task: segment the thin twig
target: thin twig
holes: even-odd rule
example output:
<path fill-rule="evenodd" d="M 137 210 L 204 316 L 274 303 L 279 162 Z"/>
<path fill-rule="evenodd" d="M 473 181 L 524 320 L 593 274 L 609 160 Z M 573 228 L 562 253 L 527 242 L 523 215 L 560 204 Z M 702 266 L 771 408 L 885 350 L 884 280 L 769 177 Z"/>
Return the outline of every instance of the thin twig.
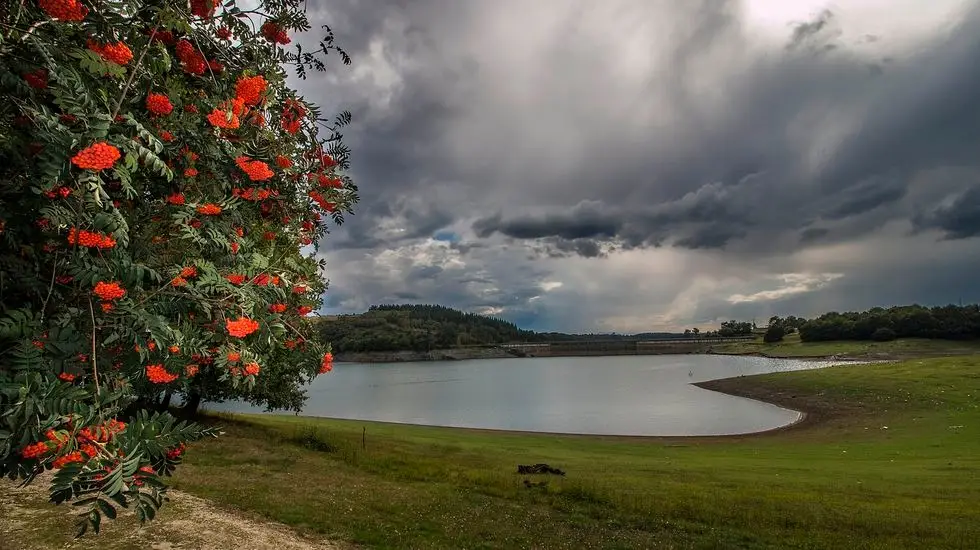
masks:
<path fill-rule="evenodd" d="M 90 316 L 92 324 L 91 343 L 91 355 L 93 375 L 96 391 L 96 395 L 100 394 L 100 389 L 97 366 L 96 351 L 96 328 L 93 305 L 90 297 L 88 303 L 90 312 Z"/>
<path fill-rule="evenodd" d="M 52 22 L 49 18 L 38 22 L 29 27 L 25 33 L 21 38 L 21 41 L 26 41 L 30 37 L 31 37 L 34 31 L 45 24 Z"/>
<path fill-rule="evenodd" d="M 193 44 L 197 49 L 201 56 L 204 61 L 205 65 L 212 80 L 217 87 L 218 83 L 211 67 L 211 63 L 207 59 L 196 37 L 194 36 L 190 36 L 193 42 Z"/>
<path fill-rule="evenodd" d="M 281 320 L 282 324 L 291 330 L 298 336 L 303 340 L 306 341 L 307 339 L 305 335 L 303 334 L 297 329 L 291 325 L 291 324 L 284 320 Z"/>
<path fill-rule="evenodd" d="M 25 0 L 21 0 L 16 14 L 14 19 L 10 26 L 11 30 L 7 35 L 8 40 L 13 34 L 14 28 L 19 21 L 22 12 L 25 4 Z"/>
<path fill-rule="evenodd" d="M 114 120 L 120 110 L 125 97 L 139 69 L 146 54 L 151 47 L 159 26 L 155 26 L 152 31 L 147 44 L 143 49 L 135 66 L 133 67 L 130 75 L 117 102 L 112 115 L 112 119 Z"/>
<path fill-rule="evenodd" d="M 40 315 L 40 320 L 43 321 L 46 312 L 46 308 L 49 301 L 51 297 L 56 278 L 57 262 L 59 252 L 56 252 L 53 261 L 51 278 L 47 295 L 42 303 L 42 307 Z"/>

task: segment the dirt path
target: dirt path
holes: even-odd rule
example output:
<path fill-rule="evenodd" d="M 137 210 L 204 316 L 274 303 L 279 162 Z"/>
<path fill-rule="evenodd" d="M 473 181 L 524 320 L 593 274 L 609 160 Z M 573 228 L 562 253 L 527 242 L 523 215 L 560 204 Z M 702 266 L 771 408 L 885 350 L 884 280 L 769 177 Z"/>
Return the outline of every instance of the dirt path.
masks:
<path fill-rule="evenodd" d="M 19 488 L 7 479 L 0 479 L 0 550 L 81 549 L 97 548 L 101 550 L 147 549 L 154 550 L 331 550 L 351 547 L 326 540 L 304 537 L 286 526 L 215 507 L 212 503 L 179 491 L 168 491 L 170 500 L 161 510 L 156 520 L 140 527 L 132 513 L 121 513 L 117 521 L 104 521 L 100 535 L 89 535 L 77 540 L 73 540 L 75 517 L 71 505 L 54 506 L 46 502 L 47 479 L 40 479 L 28 488 Z"/>

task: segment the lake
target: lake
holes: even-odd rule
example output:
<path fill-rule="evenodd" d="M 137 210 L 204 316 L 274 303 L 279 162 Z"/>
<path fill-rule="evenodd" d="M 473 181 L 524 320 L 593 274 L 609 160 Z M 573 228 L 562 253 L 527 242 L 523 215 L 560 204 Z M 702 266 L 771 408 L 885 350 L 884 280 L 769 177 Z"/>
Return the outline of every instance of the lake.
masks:
<path fill-rule="evenodd" d="M 833 364 L 824 362 L 712 355 L 648 355 L 644 356 L 560 357 L 525 359 L 489 359 L 453 362 L 413 362 L 380 364 L 336 363 L 332 374 L 318 377 L 308 389 L 309 398 L 302 414 L 312 416 L 442 426 L 561 433 L 649 436 L 721 435 L 757 432 L 790 424 L 800 419 L 800 413 L 766 403 L 706 390 L 691 385 L 695 382 L 745 375 L 816 368 Z M 235 402 L 205 405 L 208 410 L 234 412 L 262 412 L 261 408 Z"/>

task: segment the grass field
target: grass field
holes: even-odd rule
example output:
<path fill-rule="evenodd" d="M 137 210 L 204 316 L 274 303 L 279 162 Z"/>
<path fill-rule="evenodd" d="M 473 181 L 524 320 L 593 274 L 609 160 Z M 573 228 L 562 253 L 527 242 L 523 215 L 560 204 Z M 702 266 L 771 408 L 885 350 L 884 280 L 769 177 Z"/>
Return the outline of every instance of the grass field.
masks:
<path fill-rule="evenodd" d="M 175 480 L 175 487 L 223 504 L 257 513 L 300 529 L 371 547 L 394 548 L 974 548 L 980 546 L 980 355 L 844 367 L 740 378 L 725 389 L 810 408 L 820 420 L 789 430 L 736 438 L 643 439 L 532 435 L 279 416 L 216 418 L 226 429 L 226 436 L 194 447 Z M 542 462 L 567 470 L 567 476 L 528 488 L 515 465 Z"/>
<path fill-rule="evenodd" d="M 823 357 L 835 355 L 853 358 L 887 358 L 900 359 L 980 353 L 980 341 L 956 341 L 909 338 L 887 342 L 857 341 L 801 342 L 798 334 L 792 334 L 785 337 L 783 341 L 771 344 L 763 343 L 761 337 L 754 342 L 742 342 L 713 346 L 712 351 L 718 353 L 745 354 L 762 354 L 773 357 Z"/>
<path fill-rule="evenodd" d="M 191 447 L 172 487 L 202 497 L 248 522 L 250 517 L 273 519 L 317 539 L 375 548 L 980 548 L 980 354 L 855 365 L 706 382 L 706 386 L 807 411 L 808 417 L 800 426 L 750 436 L 676 439 L 538 435 L 306 418 L 293 416 L 227 416 L 208 419 L 224 427 L 226 435 Z M 91 548 L 94 540 L 70 541 L 71 521 L 64 506 L 56 510 L 40 501 L 12 508 L 22 526 L 40 522 L 49 528 L 27 531 L 6 539 L 0 523 L 0 548 Z M 143 548 L 147 539 L 186 548 L 190 528 L 199 537 L 214 532 L 213 524 L 198 526 L 202 511 L 187 516 L 183 500 L 164 510 L 165 518 L 135 538 L 112 525 L 97 544 L 101 549 Z M 566 477 L 516 475 L 516 465 L 544 462 L 567 471 Z M 909 351 L 922 342 L 888 343 Z M 17 539 L 29 531 L 36 540 Z M 825 355 L 846 353 L 841 346 Z"/>

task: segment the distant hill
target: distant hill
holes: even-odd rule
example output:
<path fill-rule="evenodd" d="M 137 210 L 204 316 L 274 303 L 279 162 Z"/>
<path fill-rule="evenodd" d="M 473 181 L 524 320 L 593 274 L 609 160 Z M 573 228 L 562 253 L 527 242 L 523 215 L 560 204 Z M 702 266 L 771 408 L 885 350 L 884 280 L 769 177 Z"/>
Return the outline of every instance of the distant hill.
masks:
<path fill-rule="evenodd" d="M 636 335 L 610 334 L 572 334 L 553 332 L 542 333 L 521 329 L 512 323 L 495 317 L 463 312 L 455 309 L 437 305 L 380 305 L 371 307 L 367 312 L 360 314 L 326 316 L 319 319 L 319 332 L 322 339 L 331 343 L 335 353 L 402 351 L 425 351 L 458 347 L 519 342 L 537 342 L 554 341 L 685 338 L 685 334 L 667 333 L 645 333 Z"/>
<path fill-rule="evenodd" d="M 533 340 L 536 336 L 534 332 L 520 329 L 514 324 L 497 318 L 469 313 L 438 305 L 381 305 L 371 307 L 366 313 L 325 317 L 320 320 L 320 335 L 323 340 L 331 343 L 335 352 L 392 351 L 410 350 L 423 351 L 473 345 L 481 345 Z"/>

